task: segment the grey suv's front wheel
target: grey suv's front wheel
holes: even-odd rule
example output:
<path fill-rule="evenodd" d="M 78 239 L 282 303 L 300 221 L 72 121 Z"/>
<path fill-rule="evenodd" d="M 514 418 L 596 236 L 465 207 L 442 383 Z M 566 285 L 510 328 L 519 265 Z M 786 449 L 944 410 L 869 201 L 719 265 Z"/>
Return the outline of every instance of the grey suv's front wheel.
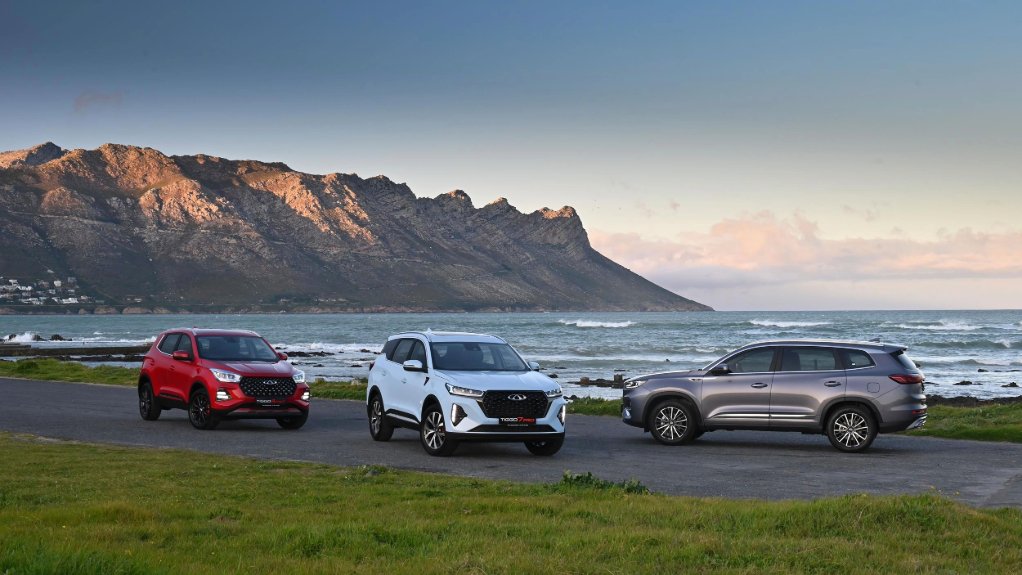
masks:
<path fill-rule="evenodd" d="M 452 454 L 457 446 L 457 442 L 448 436 L 441 406 L 435 403 L 425 408 L 420 428 L 420 438 L 425 451 L 431 455 L 438 456 L 446 456 Z"/>
<path fill-rule="evenodd" d="M 648 426 L 653 438 L 661 444 L 674 446 L 688 443 L 694 440 L 698 433 L 695 412 L 689 405 L 682 401 L 672 399 L 657 403 L 651 411 L 648 418 Z"/>
<path fill-rule="evenodd" d="M 866 450 L 871 444 L 877 435 L 878 429 L 872 414 L 865 407 L 854 405 L 845 405 L 837 408 L 828 418 L 826 430 L 828 438 L 833 446 L 842 452 L 860 452 Z"/>

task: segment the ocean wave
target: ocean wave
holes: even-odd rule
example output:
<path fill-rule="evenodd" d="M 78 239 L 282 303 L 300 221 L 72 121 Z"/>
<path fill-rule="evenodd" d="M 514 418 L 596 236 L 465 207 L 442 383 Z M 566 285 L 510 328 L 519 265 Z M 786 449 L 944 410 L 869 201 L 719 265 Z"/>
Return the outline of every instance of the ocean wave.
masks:
<path fill-rule="evenodd" d="M 802 321 L 792 321 L 764 320 L 754 319 L 749 321 L 750 324 L 762 327 L 778 327 L 782 328 L 803 327 L 815 327 L 827 325 L 831 325 L 833 322 L 825 321 L 820 322 Z"/>
<path fill-rule="evenodd" d="M 1011 349 L 1018 343 L 1006 338 L 999 339 L 954 340 L 940 341 L 922 341 L 917 343 L 912 347 L 926 348 L 949 349 L 979 349 L 998 350 Z"/>
<path fill-rule="evenodd" d="M 319 352 L 325 352 L 337 354 L 362 355 L 366 355 L 366 351 L 374 356 L 380 353 L 380 343 L 363 343 L 337 344 L 321 342 L 311 342 L 289 343 L 283 343 L 275 343 L 273 347 L 286 351 Z"/>
<path fill-rule="evenodd" d="M 559 319 L 557 323 L 583 328 L 624 328 L 636 325 L 636 322 L 631 321 L 615 322 L 605 322 L 589 320 L 571 320 Z"/>
<path fill-rule="evenodd" d="M 982 329 L 983 327 L 959 321 L 941 319 L 936 324 L 924 322 L 911 322 L 896 324 L 890 326 L 895 328 L 909 330 L 944 331 L 974 331 Z"/>

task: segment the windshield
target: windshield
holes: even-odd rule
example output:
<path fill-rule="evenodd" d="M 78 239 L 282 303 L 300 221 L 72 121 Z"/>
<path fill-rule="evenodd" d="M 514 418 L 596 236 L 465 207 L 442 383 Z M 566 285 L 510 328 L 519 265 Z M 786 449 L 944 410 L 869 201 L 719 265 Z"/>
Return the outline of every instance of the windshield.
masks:
<path fill-rule="evenodd" d="M 228 362 L 275 362 L 279 361 L 277 354 L 262 338 L 254 336 L 198 336 L 197 340 L 199 356 L 205 359 Z"/>
<path fill-rule="evenodd" d="M 430 344 L 432 353 L 434 368 L 440 370 L 465 371 L 527 371 L 528 367 L 509 345 L 500 343 L 452 342 L 439 342 Z"/>

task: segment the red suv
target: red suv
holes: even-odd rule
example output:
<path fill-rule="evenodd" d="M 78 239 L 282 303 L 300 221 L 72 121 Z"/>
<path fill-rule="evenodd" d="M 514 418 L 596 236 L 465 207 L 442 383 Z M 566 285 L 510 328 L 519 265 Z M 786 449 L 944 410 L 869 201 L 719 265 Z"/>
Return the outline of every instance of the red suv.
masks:
<path fill-rule="evenodd" d="M 145 356 L 138 383 L 139 409 L 143 420 L 157 420 L 164 409 L 178 408 L 187 409 L 192 426 L 201 429 L 213 429 L 224 419 L 260 418 L 275 419 L 284 429 L 298 429 L 307 422 L 310 394 L 304 372 L 296 369 L 262 337 L 252 331 L 196 329 L 181 328 L 161 333 Z"/>

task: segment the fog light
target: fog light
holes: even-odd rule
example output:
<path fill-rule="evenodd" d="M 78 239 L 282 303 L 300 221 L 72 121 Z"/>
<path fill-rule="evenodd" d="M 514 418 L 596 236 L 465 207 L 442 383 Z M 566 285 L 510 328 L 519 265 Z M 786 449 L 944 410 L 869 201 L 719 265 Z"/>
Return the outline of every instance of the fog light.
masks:
<path fill-rule="evenodd" d="M 310 390 L 306 390 L 302 393 L 301 397 L 301 401 L 309 401 L 311 397 L 311 393 Z"/>
<path fill-rule="evenodd" d="M 456 404 L 452 405 L 451 419 L 451 423 L 455 426 L 459 424 L 467 415 L 460 405 Z"/>
<path fill-rule="evenodd" d="M 216 401 L 230 401 L 231 397 L 230 393 L 225 389 L 220 388 L 216 393 Z"/>
<path fill-rule="evenodd" d="M 566 416 L 566 409 L 567 405 L 565 403 L 560 409 L 558 413 L 558 419 L 562 425 L 564 424 Z"/>
<path fill-rule="evenodd" d="M 622 419 L 626 420 L 630 420 L 631 418 L 631 412 L 629 407 L 626 407 L 622 409 Z"/>

